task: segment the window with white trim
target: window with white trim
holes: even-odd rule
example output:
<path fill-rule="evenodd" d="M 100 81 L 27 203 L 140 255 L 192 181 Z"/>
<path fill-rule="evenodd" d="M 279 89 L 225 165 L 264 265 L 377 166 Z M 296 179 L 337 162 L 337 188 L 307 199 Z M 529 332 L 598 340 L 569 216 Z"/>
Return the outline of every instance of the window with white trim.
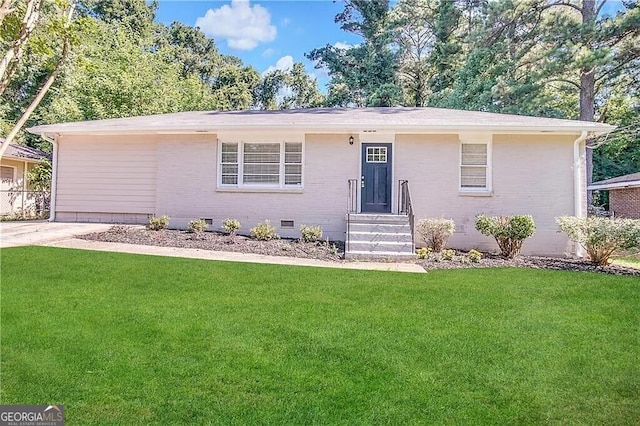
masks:
<path fill-rule="evenodd" d="M 302 186 L 302 143 L 296 142 L 278 142 L 274 143 L 252 142 L 221 142 L 220 147 L 219 181 L 221 187 L 231 187 L 298 188 Z"/>
<path fill-rule="evenodd" d="M 460 187 L 461 191 L 479 192 L 490 190 L 489 159 L 489 154 L 490 146 L 486 143 L 461 143 L 461 150 L 460 173 Z"/>

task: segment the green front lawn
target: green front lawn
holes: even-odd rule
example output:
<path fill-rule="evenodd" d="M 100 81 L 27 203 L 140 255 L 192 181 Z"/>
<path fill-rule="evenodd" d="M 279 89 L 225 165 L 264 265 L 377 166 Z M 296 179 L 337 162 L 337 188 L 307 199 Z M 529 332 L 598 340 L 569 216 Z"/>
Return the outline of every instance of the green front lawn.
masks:
<path fill-rule="evenodd" d="M 411 274 L 233 263 L 36 247 L 2 249 L 1 302 L 1 404 L 63 404 L 68 425 L 109 424 L 473 424 L 639 424 L 640 415 L 640 279 L 587 273 L 517 269 L 458 270 Z"/>

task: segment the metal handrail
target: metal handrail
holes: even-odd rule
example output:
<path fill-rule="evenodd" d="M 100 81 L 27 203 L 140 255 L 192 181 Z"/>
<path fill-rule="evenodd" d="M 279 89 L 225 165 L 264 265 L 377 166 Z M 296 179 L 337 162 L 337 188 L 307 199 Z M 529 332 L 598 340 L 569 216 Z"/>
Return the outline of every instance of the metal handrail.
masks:
<path fill-rule="evenodd" d="M 399 180 L 398 203 L 398 214 L 407 215 L 409 219 L 410 228 L 411 232 L 412 244 L 415 250 L 414 220 L 414 215 L 409 186 L 408 180 Z"/>
<path fill-rule="evenodd" d="M 350 230 L 351 214 L 357 213 L 357 206 L 358 184 L 358 179 L 349 179 L 348 182 L 347 214 L 347 227 L 345 239 L 345 252 L 348 252 L 350 249 Z"/>

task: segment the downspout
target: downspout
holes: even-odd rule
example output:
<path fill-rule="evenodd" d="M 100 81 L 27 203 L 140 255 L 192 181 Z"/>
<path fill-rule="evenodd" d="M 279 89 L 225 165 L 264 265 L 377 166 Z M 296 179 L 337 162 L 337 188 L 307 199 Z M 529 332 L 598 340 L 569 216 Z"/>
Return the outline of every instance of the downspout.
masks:
<path fill-rule="evenodd" d="M 57 177 L 58 163 L 58 146 L 57 139 L 49 137 L 44 133 L 39 135 L 45 140 L 52 144 L 52 164 L 51 189 L 50 212 L 50 216 L 48 220 L 50 222 L 55 222 L 56 202 Z"/>
<path fill-rule="evenodd" d="M 583 130 L 578 138 L 574 142 L 573 148 L 574 164 L 574 216 L 581 218 L 586 217 L 586 213 L 583 209 L 583 202 L 582 204 L 583 197 L 587 194 L 583 194 L 581 182 L 582 163 L 580 153 L 580 145 L 588 138 L 588 131 Z M 576 256 L 580 257 L 584 257 L 584 249 L 578 244 L 576 244 Z"/>
<path fill-rule="evenodd" d="M 24 218 L 25 212 L 25 194 L 28 190 L 28 162 L 24 160 L 23 165 L 22 187 L 21 197 L 22 207 L 22 214 Z"/>

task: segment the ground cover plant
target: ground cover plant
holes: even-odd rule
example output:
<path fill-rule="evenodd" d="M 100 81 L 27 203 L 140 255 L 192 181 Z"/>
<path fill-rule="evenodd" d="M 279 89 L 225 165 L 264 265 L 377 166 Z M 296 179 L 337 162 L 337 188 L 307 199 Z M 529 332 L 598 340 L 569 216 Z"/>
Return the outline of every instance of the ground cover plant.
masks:
<path fill-rule="evenodd" d="M 232 263 L 38 247 L 2 249 L 2 269 L 2 403 L 63 403 L 68 424 L 413 424 L 537 424 L 542 423 L 637 424 L 640 419 L 639 311 L 640 289 L 637 278 L 596 274 L 511 268 L 443 271 L 415 274 Z"/>

